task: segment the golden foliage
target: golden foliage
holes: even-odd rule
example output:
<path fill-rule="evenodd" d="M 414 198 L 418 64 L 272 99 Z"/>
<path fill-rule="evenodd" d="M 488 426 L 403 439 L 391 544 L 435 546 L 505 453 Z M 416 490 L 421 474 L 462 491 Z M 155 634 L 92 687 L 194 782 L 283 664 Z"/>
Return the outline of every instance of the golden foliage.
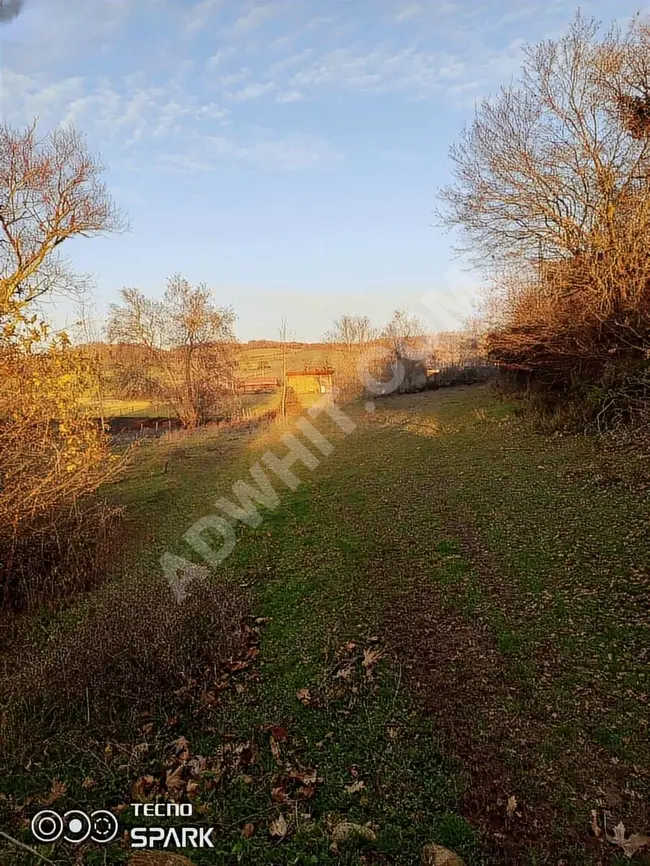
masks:
<path fill-rule="evenodd" d="M 0 452 L 0 585 L 3 591 L 3 605 L 13 605 L 12 587 L 16 573 L 20 571 L 19 551 L 26 538 L 45 530 L 56 535 L 59 522 L 66 520 L 84 498 L 120 469 L 121 459 L 110 451 L 105 433 L 83 413 L 81 397 L 93 386 L 93 368 L 78 349 L 73 348 L 64 334 L 49 338 L 47 326 L 33 319 L 6 324 L 0 334 L 0 434 L 2 445 Z"/>

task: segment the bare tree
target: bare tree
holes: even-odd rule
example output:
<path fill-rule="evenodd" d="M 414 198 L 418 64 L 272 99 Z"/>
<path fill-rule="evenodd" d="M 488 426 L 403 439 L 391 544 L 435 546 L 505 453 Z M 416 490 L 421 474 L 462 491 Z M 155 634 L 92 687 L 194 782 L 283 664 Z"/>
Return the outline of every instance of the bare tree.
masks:
<path fill-rule="evenodd" d="M 168 282 L 162 301 L 147 298 L 137 289 L 127 288 L 122 291 L 122 303 L 110 305 L 106 331 L 108 338 L 115 342 L 135 344 L 146 348 L 151 358 L 162 372 L 166 394 L 188 427 L 205 421 L 217 398 L 233 394 L 234 385 L 236 340 L 233 329 L 235 314 L 231 307 L 216 306 L 206 285 L 193 286 L 177 273 Z"/>
<path fill-rule="evenodd" d="M 515 369 L 540 376 L 547 385 L 568 389 L 576 379 L 599 380 L 620 361 L 620 368 L 642 369 L 650 343 L 650 26 L 636 16 L 625 30 L 613 25 L 601 38 L 599 24 L 578 14 L 564 37 L 526 48 L 520 80 L 477 108 L 475 118 L 451 152 L 456 181 L 440 193 L 446 208 L 439 214 L 446 226 L 462 228 L 465 244 L 480 262 L 500 274 L 494 285 L 500 324 L 489 340 L 492 359 Z M 646 389 L 645 380 L 634 373 L 634 388 Z"/>
<path fill-rule="evenodd" d="M 416 316 L 403 309 L 396 309 L 392 318 L 384 329 L 382 335 L 398 359 L 408 357 L 412 352 L 415 341 L 424 336 L 426 331 L 423 322 Z"/>
<path fill-rule="evenodd" d="M 21 12 L 23 7 L 23 0 L 0 0 L 0 23 L 2 23 L 10 21 L 17 17 Z"/>
<path fill-rule="evenodd" d="M 325 335 L 325 341 L 343 345 L 349 350 L 363 346 L 376 339 L 380 333 L 372 324 L 368 316 L 343 315 L 333 322 L 333 326 Z"/>
<path fill-rule="evenodd" d="M 516 86 L 504 88 L 494 101 L 484 101 L 477 109 L 474 120 L 451 151 L 456 182 L 440 191 L 446 209 L 439 215 L 445 225 L 463 229 L 467 246 L 482 265 L 510 258 L 536 266 L 541 262 L 580 258 L 598 291 L 604 314 L 613 309 L 628 296 L 644 289 L 650 270 L 650 260 L 646 254 L 650 225 L 650 197 L 646 194 L 650 157 L 650 136 L 642 133 L 643 126 L 632 127 L 635 116 L 640 124 L 646 107 L 650 112 L 650 29 L 636 17 L 625 32 L 614 26 L 599 43 L 599 24 L 578 14 L 565 36 L 558 41 L 545 41 L 526 49 L 522 77 Z"/>
<path fill-rule="evenodd" d="M 287 345 L 291 340 L 293 335 L 288 325 L 287 319 L 283 318 L 278 331 L 281 344 L 282 378 L 281 405 L 281 417 L 286 417 L 287 411 L 287 390 L 288 392 L 286 359 L 287 353 Z"/>
<path fill-rule="evenodd" d="M 57 129 L 42 138 L 37 137 L 35 124 L 22 131 L 4 124 L 0 126 L 0 318 L 18 314 L 39 297 L 70 288 L 72 282 L 70 272 L 60 254 L 60 245 L 70 238 L 123 230 L 126 226 L 100 179 L 104 167 L 87 151 L 84 139 L 72 129 Z"/>

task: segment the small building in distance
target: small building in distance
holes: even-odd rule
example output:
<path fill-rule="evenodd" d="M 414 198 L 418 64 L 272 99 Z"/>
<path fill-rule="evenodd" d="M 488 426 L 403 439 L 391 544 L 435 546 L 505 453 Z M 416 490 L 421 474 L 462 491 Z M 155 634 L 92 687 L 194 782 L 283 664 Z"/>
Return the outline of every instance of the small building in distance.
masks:
<path fill-rule="evenodd" d="M 330 368 L 315 368 L 298 371 L 287 371 L 286 375 L 287 381 L 287 387 L 293 391 L 296 395 L 317 394 L 325 394 L 332 393 L 333 389 L 333 380 L 334 370 Z"/>
<path fill-rule="evenodd" d="M 279 379 L 275 377 L 267 375 L 259 375 L 244 378 L 239 383 L 238 388 L 239 394 L 258 394 L 273 393 L 280 387 L 281 383 Z"/>

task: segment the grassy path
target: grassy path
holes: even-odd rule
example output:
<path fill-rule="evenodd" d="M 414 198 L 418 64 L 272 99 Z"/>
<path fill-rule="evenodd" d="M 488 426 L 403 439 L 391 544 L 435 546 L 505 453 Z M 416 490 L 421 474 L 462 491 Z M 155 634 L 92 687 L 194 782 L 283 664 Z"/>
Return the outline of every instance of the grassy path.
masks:
<path fill-rule="evenodd" d="M 97 808 L 127 803 L 169 767 L 182 767 L 185 788 L 202 820 L 216 827 L 217 849 L 191 855 L 196 864 L 418 863 L 424 843 L 435 841 L 461 853 L 469 864 L 615 863 L 616 849 L 588 835 L 592 808 L 643 832 L 648 793 L 647 626 L 642 610 L 648 596 L 647 480 L 643 464 L 597 452 L 592 444 L 568 439 L 547 440 L 526 431 L 480 388 L 381 400 L 374 414 L 354 409 L 357 430 L 343 438 L 329 422 L 316 425 L 337 445 L 316 469 L 295 468 L 305 484 L 281 495 L 281 505 L 256 528 L 239 527 L 236 549 L 221 567 L 232 591 L 246 593 L 253 620 L 249 658 L 229 679 L 214 705 L 155 719 L 130 747 L 129 761 L 91 750 L 82 763 L 57 750 L 29 774 L 16 771 L 0 788 L 17 800 L 49 790 L 53 778 L 65 779 L 70 803 Z M 168 457 L 153 445 L 117 494 L 144 535 L 131 566 L 130 580 L 152 581 L 160 552 L 177 541 L 194 520 L 213 511 L 213 505 L 268 447 L 282 454 L 277 429 L 254 436 L 194 440 L 177 452 L 171 474 L 158 471 Z M 332 847 L 336 824 L 343 820 L 372 829 L 373 839 Z M 84 863 L 123 862 L 125 849 L 117 844 L 109 852 L 88 849 Z M 181 737 L 180 757 L 170 759 L 170 743 Z M 187 787 L 189 766 L 198 766 L 196 786 Z M 120 813 L 125 827 L 135 822 L 128 809 Z M 110 588 L 100 602 L 110 609 Z"/>

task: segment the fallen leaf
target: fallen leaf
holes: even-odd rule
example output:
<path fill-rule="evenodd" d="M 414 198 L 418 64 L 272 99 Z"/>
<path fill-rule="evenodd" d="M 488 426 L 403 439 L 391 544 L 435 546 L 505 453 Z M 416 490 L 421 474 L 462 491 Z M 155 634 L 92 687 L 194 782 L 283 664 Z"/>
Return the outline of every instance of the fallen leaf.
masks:
<path fill-rule="evenodd" d="M 287 795 L 285 790 L 281 785 L 276 787 L 272 788 L 271 794 L 271 798 L 273 802 L 282 804 L 286 803 L 287 799 Z"/>
<path fill-rule="evenodd" d="M 145 798 L 155 781 L 153 776 L 148 775 L 139 778 L 132 784 L 131 791 L 132 798 L 135 800 L 139 800 Z"/>
<path fill-rule="evenodd" d="M 166 786 L 168 791 L 172 794 L 178 794 L 184 789 L 185 783 L 182 777 L 182 768 L 180 766 L 173 770 L 168 770 L 166 773 Z"/>
<path fill-rule="evenodd" d="M 429 844 L 424 846 L 421 860 L 422 866 L 465 866 L 465 862 L 451 850 L 436 844 Z"/>
<path fill-rule="evenodd" d="M 383 651 L 377 647 L 371 647 L 364 649 L 362 665 L 366 671 L 368 679 L 372 679 L 374 672 L 374 667 L 383 656 Z"/>
<path fill-rule="evenodd" d="M 186 793 L 189 799 L 193 799 L 199 792 L 199 784 L 194 780 L 188 780 L 186 787 Z"/>
<path fill-rule="evenodd" d="M 269 832 L 272 837 L 282 839 L 286 837 L 288 830 L 288 826 L 282 812 L 278 817 L 271 821 L 269 827 Z"/>
<path fill-rule="evenodd" d="M 286 742 L 289 737 L 288 731 L 284 727 L 278 726 L 272 726 L 270 730 L 272 735 L 277 742 Z"/>
<path fill-rule="evenodd" d="M 273 735 L 271 735 L 269 741 L 271 751 L 274 759 L 278 765 L 282 765 L 282 760 L 281 751 L 279 746 L 276 740 Z"/>
<path fill-rule="evenodd" d="M 48 796 L 45 801 L 45 805 L 50 805 L 57 801 L 62 796 L 66 793 L 67 785 L 56 778 L 53 779 L 51 788 Z"/>
<path fill-rule="evenodd" d="M 311 701 L 311 696 L 309 688 L 301 688 L 296 692 L 296 696 L 301 703 L 306 706 L 310 705 Z"/>
<path fill-rule="evenodd" d="M 372 842 L 376 841 L 376 834 L 371 828 L 366 825 L 361 825 L 348 822 L 341 822 L 332 830 L 332 843 L 330 848 L 334 854 L 340 845 L 353 841 L 360 842 Z"/>
<path fill-rule="evenodd" d="M 255 831 L 255 826 L 251 823 L 246 823 L 242 829 L 241 834 L 244 838 L 248 838 L 252 837 Z"/>
<path fill-rule="evenodd" d="M 309 785 L 317 783 L 317 774 L 315 769 L 304 769 L 302 770 L 291 770 L 288 775 L 291 778 L 303 784 Z"/>
<path fill-rule="evenodd" d="M 86 777 L 82 783 L 82 788 L 85 790 L 91 790 L 96 787 L 97 783 L 95 780 L 90 777 Z"/>
<path fill-rule="evenodd" d="M 623 851 L 626 857 L 632 858 L 637 851 L 644 847 L 650 845 L 650 836 L 639 834 L 631 834 L 626 840 L 625 835 L 625 827 L 621 821 L 614 829 L 613 835 L 607 835 L 607 838 L 610 843 L 618 845 Z"/>
<path fill-rule="evenodd" d="M 189 743 L 185 737 L 181 736 L 172 743 L 177 760 L 184 761 L 189 757 L 190 752 Z"/>
<path fill-rule="evenodd" d="M 507 816 L 511 818 L 517 808 L 517 801 L 515 795 L 508 796 L 507 807 Z"/>
<path fill-rule="evenodd" d="M 351 794 L 357 793 L 365 789 L 365 784 L 363 780 L 359 780 L 344 788 L 346 793 Z"/>
<path fill-rule="evenodd" d="M 249 741 L 237 747 L 235 751 L 237 758 L 237 765 L 245 766 L 249 766 L 253 761 L 254 754 Z"/>
<path fill-rule="evenodd" d="M 592 831 L 597 838 L 600 838 L 602 835 L 602 830 L 598 823 L 597 814 L 597 810 L 591 810 L 591 827 Z"/>

